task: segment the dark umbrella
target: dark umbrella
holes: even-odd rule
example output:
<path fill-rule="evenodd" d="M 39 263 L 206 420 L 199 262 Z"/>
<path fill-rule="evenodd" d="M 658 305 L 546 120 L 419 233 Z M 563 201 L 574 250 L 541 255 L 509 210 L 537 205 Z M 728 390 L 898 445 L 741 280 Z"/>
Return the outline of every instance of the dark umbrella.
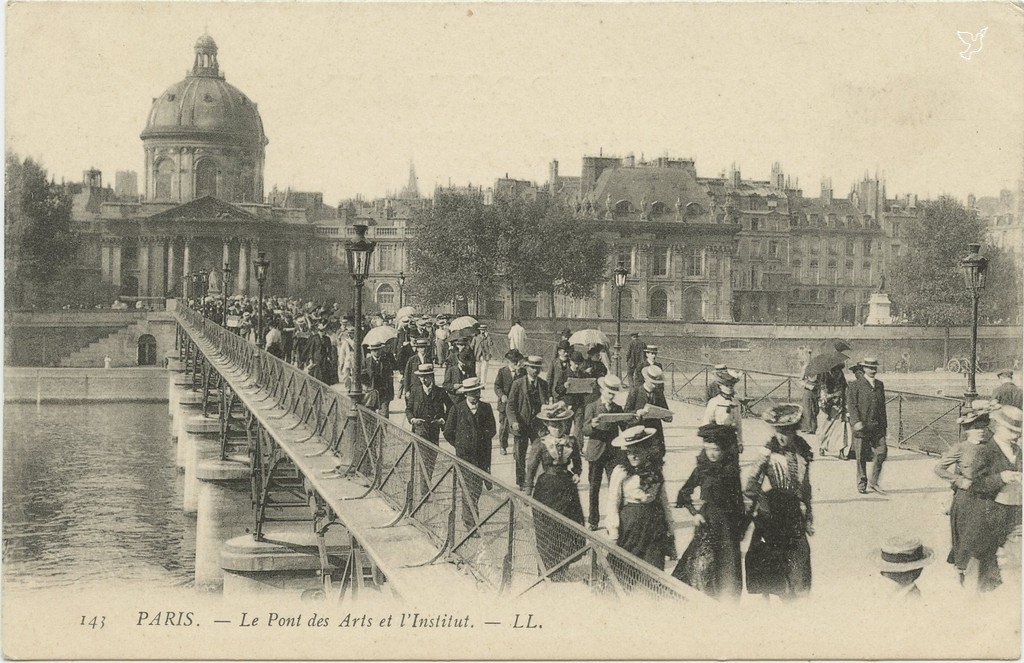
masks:
<path fill-rule="evenodd" d="M 477 334 L 477 330 L 472 327 L 466 327 L 455 331 L 450 333 L 450 337 L 452 341 L 459 339 L 466 339 L 471 338 Z"/>
<path fill-rule="evenodd" d="M 851 350 L 851 347 L 844 341 L 840 339 L 831 339 L 822 343 L 821 348 L 821 353 L 826 354 L 837 353 L 846 354 L 846 351 Z"/>
<path fill-rule="evenodd" d="M 811 358 L 804 370 L 804 376 L 812 376 L 827 372 L 836 367 L 845 365 L 848 357 L 838 352 L 830 352 L 817 355 Z"/>

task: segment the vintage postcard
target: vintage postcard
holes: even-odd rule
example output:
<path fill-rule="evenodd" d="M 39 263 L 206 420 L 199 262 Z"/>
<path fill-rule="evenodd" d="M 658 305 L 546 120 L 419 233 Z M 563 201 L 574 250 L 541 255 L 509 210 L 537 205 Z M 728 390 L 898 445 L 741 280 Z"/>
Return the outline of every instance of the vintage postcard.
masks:
<path fill-rule="evenodd" d="M 1024 228 L 1024 11 L 1018 1 L 917 3 L 657 3 L 9 2 L 6 12 L 2 654 L 13 659 L 626 659 L 1017 659 L 1021 652 L 1021 469 Z"/>

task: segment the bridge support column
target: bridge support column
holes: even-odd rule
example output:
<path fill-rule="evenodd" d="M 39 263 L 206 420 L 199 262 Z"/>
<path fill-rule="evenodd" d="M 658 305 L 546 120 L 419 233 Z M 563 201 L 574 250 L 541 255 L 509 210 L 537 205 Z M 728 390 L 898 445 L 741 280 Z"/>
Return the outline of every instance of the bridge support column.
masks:
<path fill-rule="evenodd" d="M 250 476 L 251 472 L 249 464 L 232 460 L 211 459 L 201 461 L 198 466 L 197 477 L 199 483 L 196 531 L 195 580 L 196 588 L 203 591 L 219 591 L 223 588 L 224 578 L 220 563 L 221 549 L 229 539 L 245 535 L 251 527 L 252 517 Z"/>
<path fill-rule="evenodd" d="M 176 398 L 176 406 L 172 414 L 172 425 L 174 432 L 173 436 L 177 441 L 176 465 L 180 472 L 184 470 L 190 447 L 190 441 L 185 427 L 188 420 L 195 417 L 201 418 L 202 394 L 192 389 L 190 384 L 182 384 Z"/>
<path fill-rule="evenodd" d="M 305 592 L 324 588 L 315 536 L 309 524 L 286 525 L 275 523 L 265 534 L 265 541 L 256 541 L 249 535 L 234 538 L 226 542 L 221 552 L 220 561 L 224 574 L 223 590 L 225 597 L 277 596 L 284 598 L 298 598 Z M 328 557 L 335 582 L 340 580 L 341 568 L 351 549 L 351 538 L 342 526 L 334 526 L 326 534 Z"/>
<path fill-rule="evenodd" d="M 183 510 L 186 515 L 196 514 L 198 509 L 198 483 L 197 472 L 199 464 L 204 460 L 219 456 L 220 448 L 219 434 L 220 430 L 220 421 L 215 418 L 207 418 L 199 416 L 190 418 L 184 421 L 184 435 L 182 439 L 186 442 L 183 491 Z"/>

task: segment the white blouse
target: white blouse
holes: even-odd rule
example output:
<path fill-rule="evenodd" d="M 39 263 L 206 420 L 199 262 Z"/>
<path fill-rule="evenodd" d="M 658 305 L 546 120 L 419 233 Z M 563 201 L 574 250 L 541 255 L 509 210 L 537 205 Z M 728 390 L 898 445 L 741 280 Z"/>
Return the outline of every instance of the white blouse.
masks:
<path fill-rule="evenodd" d="M 623 466 L 619 465 L 614 468 L 609 483 L 608 503 L 606 507 L 606 525 L 612 539 L 617 539 L 620 522 L 620 511 L 622 506 L 626 504 L 647 504 L 660 499 L 661 505 L 664 511 L 667 525 L 671 533 L 673 523 L 665 485 L 663 481 L 655 493 L 649 493 L 641 488 L 639 475 L 629 474 Z"/>

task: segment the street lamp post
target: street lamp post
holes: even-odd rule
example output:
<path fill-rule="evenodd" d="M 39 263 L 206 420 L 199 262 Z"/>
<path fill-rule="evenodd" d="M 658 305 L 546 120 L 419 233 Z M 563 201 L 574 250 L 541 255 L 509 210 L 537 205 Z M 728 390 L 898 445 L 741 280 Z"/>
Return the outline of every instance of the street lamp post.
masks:
<path fill-rule="evenodd" d="M 969 402 L 977 397 L 976 382 L 977 360 L 977 345 L 980 291 L 985 287 L 988 264 L 988 260 L 979 253 L 981 245 L 976 243 L 968 244 L 970 253 L 959 261 L 964 275 L 965 284 L 971 294 L 972 304 L 971 358 L 968 379 L 968 387 L 964 398 Z"/>
<path fill-rule="evenodd" d="M 624 263 L 620 262 L 618 267 L 614 272 L 614 278 L 617 289 L 617 314 L 616 337 L 615 349 L 616 367 L 616 373 L 621 379 L 621 334 L 622 312 L 622 295 L 623 291 L 629 271 L 625 268 Z"/>
<path fill-rule="evenodd" d="M 208 314 L 206 298 L 208 290 L 208 284 L 209 274 L 205 269 L 201 269 L 198 275 L 199 277 L 198 284 L 199 296 L 202 303 L 201 308 L 204 317 L 208 317 Z"/>
<path fill-rule="evenodd" d="M 227 328 L 227 304 L 230 279 L 233 270 L 231 268 L 229 263 L 225 262 L 223 266 L 222 275 L 223 279 L 222 290 L 222 301 L 221 324 L 223 327 Z"/>
<path fill-rule="evenodd" d="M 354 336 L 355 350 L 353 365 L 353 373 L 349 395 L 354 404 L 361 404 L 363 396 L 361 383 L 362 361 L 362 290 L 369 273 L 370 260 L 375 244 L 365 239 L 367 225 L 357 224 L 354 228 L 357 239 L 346 244 L 346 251 L 349 270 L 355 286 Z"/>
<path fill-rule="evenodd" d="M 399 275 L 397 279 L 398 284 L 399 288 L 399 308 L 404 307 L 404 289 L 406 278 L 403 270 Z"/>
<path fill-rule="evenodd" d="M 258 286 L 257 319 L 257 346 L 259 347 L 264 341 L 263 311 L 264 307 L 263 290 L 270 265 L 270 261 L 266 259 L 266 252 L 260 251 L 257 258 L 254 262 L 255 274 Z"/>

